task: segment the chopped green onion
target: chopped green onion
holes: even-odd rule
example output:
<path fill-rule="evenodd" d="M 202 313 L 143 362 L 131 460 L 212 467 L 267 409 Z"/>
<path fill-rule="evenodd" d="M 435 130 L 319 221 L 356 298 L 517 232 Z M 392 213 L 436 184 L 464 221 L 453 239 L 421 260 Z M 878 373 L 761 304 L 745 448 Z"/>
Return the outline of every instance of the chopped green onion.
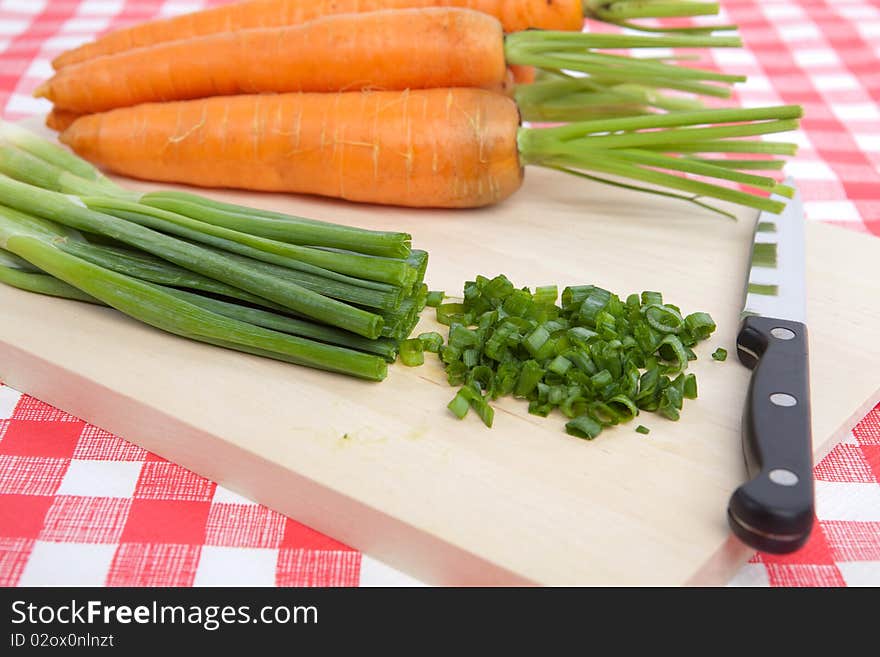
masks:
<path fill-rule="evenodd" d="M 566 423 L 565 429 L 568 434 L 582 439 L 591 440 L 598 436 L 602 430 L 603 426 L 587 415 L 582 415 Z"/>
<path fill-rule="evenodd" d="M 664 305 L 651 304 L 641 309 L 650 326 L 661 333 L 671 333 L 678 334 L 684 327 L 684 320 L 679 313 L 674 308 Z"/>
<path fill-rule="evenodd" d="M 469 403 L 468 399 L 464 393 L 464 389 L 461 389 L 449 403 L 447 407 L 454 415 L 460 419 L 463 419 L 466 415 L 469 409 Z"/>
<path fill-rule="evenodd" d="M 722 362 L 726 360 L 728 353 L 726 349 L 719 347 L 713 352 L 712 356 L 713 360 Z"/>
<path fill-rule="evenodd" d="M 421 366 L 424 362 L 424 357 L 423 348 L 421 340 L 417 339 L 408 339 L 401 342 L 399 350 L 400 358 L 402 363 L 407 366 Z"/>
<path fill-rule="evenodd" d="M 420 340 L 425 351 L 433 353 L 438 353 L 443 343 L 443 336 L 436 332 L 427 332 L 419 335 L 418 338 Z"/>
<path fill-rule="evenodd" d="M 554 285 L 549 286 L 537 287 L 533 296 L 533 300 L 536 304 L 543 305 L 554 305 L 558 296 L 558 288 Z"/>
<path fill-rule="evenodd" d="M 643 425 L 638 425 L 635 430 L 636 432 L 641 434 L 646 435 L 650 433 L 650 429 L 649 429 Z"/>
<path fill-rule="evenodd" d="M 441 291 L 429 291 L 426 298 L 426 305 L 430 307 L 436 307 L 440 306 L 445 296 L 445 292 Z"/>
<path fill-rule="evenodd" d="M 437 306 L 436 314 L 436 318 L 439 323 L 449 326 L 454 321 L 464 313 L 464 304 L 458 303 L 448 303 Z"/>

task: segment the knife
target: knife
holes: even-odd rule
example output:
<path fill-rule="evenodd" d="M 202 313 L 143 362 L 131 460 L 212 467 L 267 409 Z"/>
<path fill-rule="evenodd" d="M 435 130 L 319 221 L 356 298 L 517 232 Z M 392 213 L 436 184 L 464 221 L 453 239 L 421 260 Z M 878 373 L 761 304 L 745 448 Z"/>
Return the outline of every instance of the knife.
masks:
<path fill-rule="evenodd" d="M 803 205 L 797 189 L 781 215 L 761 212 L 756 223 L 741 326 L 737 339 L 737 355 L 743 364 L 753 370 L 742 422 L 742 442 L 749 481 L 736 489 L 729 501 L 728 518 L 732 533 L 754 549 L 777 554 L 790 553 L 800 548 L 809 537 L 814 517 L 814 489 L 812 475 L 812 447 L 805 284 L 805 231 Z M 784 183 L 794 188 L 793 182 L 788 178 Z"/>

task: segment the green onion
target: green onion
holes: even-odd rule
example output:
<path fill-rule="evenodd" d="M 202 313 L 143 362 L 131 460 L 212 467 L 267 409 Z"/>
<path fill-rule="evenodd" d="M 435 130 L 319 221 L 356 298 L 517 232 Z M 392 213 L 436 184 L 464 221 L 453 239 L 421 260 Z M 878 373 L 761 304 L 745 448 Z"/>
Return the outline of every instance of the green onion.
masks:
<path fill-rule="evenodd" d="M 209 311 L 237 320 L 281 332 L 381 356 L 388 362 L 396 360 L 399 348 L 396 341 L 386 338 L 371 340 L 358 335 L 324 325 L 238 304 L 226 302 L 186 291 L 163 287 L 165 292 Z"/>
<path fill-rule="evenodd" d="M 35 293 L 62 298 L 83 301 L 91 303 L 102 304 L 98 300 L 74 287 L 47 274 L 35 273 L 18 268 L 10 267 L 0 264 L 0 282 L 13 287 Z"/>
<path fill-rule="evenodd" d="M 728 353 L 726 349 L 719 347 L 713 352 L 712 356 L 713 360 L 722 362 L 726 360 Z"/>
<path fill-rule="evenodd" d="M 424 362 L 424 352 L 422 343 L 420 339 L 408 339 L 401 342 L 399 350 L 401 362 L 407 366 L 421 366 Z"/>
<path fill-rule="evenodd" d="M 0 247 L 10 251 L 64 282 L 134 318 L 166 331 L 196 340 L 330 371 L 339 372 L 372 380 L 382 380 L 386 374 L 387 363 L 379 357 L 316 342 L 246 324 L 203 309 L 164 292 L 158 287 L 98 266 L 70 255 L 52 245 L 51 241 L 18 223 L 16 213 L 0 207 Z"/>
<path fill-rule="evenodd" d="M 508 395 L 529 401 L 528 412 L 545 418 L 555 409 L 574 422 L 573 431 L 594 437 L 602 427 L 631 421 L 642 411 L 656 412 L 671 419 L 678 419 L 685 398 L 694 399 L 697 395 L 696 376 L 682 372 L 696 355 L 690 347 L 711 335 L 716 325 L 707 313 L 693 313 L 684 318 L 678 307 L 664 301 L 660 293 L 651 291 L 629 295 L 624 303 L 618 295 L 593 285 L 564 288 L 560 307 L 556 305 L 557 288 L 550 286 L 532 293 L 528 288 L 518 289 L 503 275 L 492 278 L 478 276 L 464 284 L 464 302 L 439 306 L 437 316 L 450 326 L 446 346 L 437 333 L 437 349 L 451 385 L 466 385 L 460 395 L 485 413 L 489 401 Z"/>
<path fill-rule="evenodd" d="M 165 191 L 145 194 L 139 198 L 141 204 L 188 217 L 199 221 L 269 239 L 296 244 L 327 247 L 355 251 L 365 254 L 395 258 L 407 258 L 410 253 L 410 235 L 405 233 L 375 231 L 334 224 L 288 215 L 215 201 L 185 192 Z"/>
<path fill-rule="evenodd" d="M 566 423 L 565 428 L 567 434 L 583 439 L 592 440 L 601 433 L 603 426 L 587 415 L 582 415 Z"/>
<path fill-rule="evenodd" d="M 0 122 L 0 198 L 7 207 L 0 207 L 0 281 L 19 288 L 48 295 L 109 305 L 153 326 L 211 344 L 374 380 L 385 377 L 385 361 L 392 363 L 417 322 L 428 292 L 423 282 L 429 254 L 411 248 L 409 234 L 366 230 L 211 201 L 192 194 L 171 191 L 145 195 L 125 190 L 100 174 L 92 165 L 18 127 Z M 443 337 L 436 334 L 429 347 L 439 351 Z M 405 360 L 415 359 L 408 341 Z M 479 381 L 492 380 L 492 372 L 483 372 Z M 477 370 L 460 374 L 476 381 Z"/>
<path fill-rule="evenodd" d="M 436 332 L 427 332 L 419 335 L 418 338 L 421 342 L 424 350 L 433 353 L 438 353 L 443 343 L 443 336 Z"/>
<path fill-rule="evenodd" d="M 636 432 L 641 434 L 646 435 L 650 433 L 650 429 L 649 429 L 643 425 L 638 425 L 635 430 Z"/>
<path fill-rule="evenodd" d="M 468 398 L 464 393 L 464 389 L 461 389 L 449 403 L 448 406 L 449 410 L 460 419 L 463 419 L 466 415 L 469 409 L 469 403 Z"/>
<path fill-rule="evenodd" d="M 110 197 L 83 197 L 82 201 L 90 209 L 127 220 L 149 228 L 220 248 L 242 255 L 284 266 L 300 262 L 343 274 L 394 285 L 405 285 L 411 272 L 404 260 L 307 247 L 278 241 L 248 234 L 192 219 L 183 215 Z"/>
<path fill-rule="evenodd" d="M 651 327 L 652 328 L 662 333 L 672 333 L 676 334 L 681 332 L 685 325 L 684 319 L 681 316 L 675 309 L 668 306 L 652 304 L 642 308 L 642 312 Z"/>
<path fill-rule="evenodd" d="M 442 291 L 429 291 L 427 295 L 426 301 L 426 305 L 430 307 L 439 307 L 441 304 L 446 294 Z"/>
<path fill-rule="evenodd" d="M 59 222 L 64 225 L 110 237 L 168 260 L 180 266 L 216 279 L 275 302 L 304 315 L 370 338 L 379 337 L 383 322 L 381 317 L 312 292 L 292 282 L 281 280 L 252 268 L 235 263 L 218 254 L 119 218 L 90 210 L 75 204 L 66 196 L 33 187 L 0 175 L 0 194 L 7 204 L 19 210 Z"/>

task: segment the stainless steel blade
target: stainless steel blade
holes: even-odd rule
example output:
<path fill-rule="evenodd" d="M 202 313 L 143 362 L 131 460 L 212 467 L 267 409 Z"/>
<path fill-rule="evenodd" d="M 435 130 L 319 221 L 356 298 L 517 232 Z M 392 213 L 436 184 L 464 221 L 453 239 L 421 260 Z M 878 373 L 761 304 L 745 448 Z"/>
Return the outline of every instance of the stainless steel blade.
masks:
<path fill-rule="evenodd" d="M 785 184 L 796 188 L 794 198 L 788 199 L 778 196 L 773 197 L 787 203 L 785 209 L 778 215 L 762 211 L 756 223 L 749 272 L 747 277 L 743 315 L 757 315 L 806 323 L 805 258 L 805 232 L 803 203 L 792 179 L 786 179 Z"/>

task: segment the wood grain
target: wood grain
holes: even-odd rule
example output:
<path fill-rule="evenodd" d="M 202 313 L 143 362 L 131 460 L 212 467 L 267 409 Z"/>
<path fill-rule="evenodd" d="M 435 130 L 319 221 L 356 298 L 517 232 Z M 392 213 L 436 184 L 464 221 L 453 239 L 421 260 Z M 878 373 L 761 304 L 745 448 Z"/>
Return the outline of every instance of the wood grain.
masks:
<path fill-rule="evenodd" d="M 618 191 L 541 170 L 529 172 L 524 190 L 501 206 L 479 211 L 414 211 L 281 196 L 210 192 L 216 197 L 354 225 L 411 230 L 415 245 L 432 253 L 427 279 L 432 289 L 459 290 L 473 275 L 504 273 L 520 285 L 596 283 L 622 294 L 656 288 L 685 311 L 708 310 L 720 325 L 716 336 L 698 348 L 700 359 L 691 365 L 699 380 L 700 399 L 688 402 L 678 424 L 645 413 L 638 421 L 652 429 L 646 438 L 627 426 L 609 430 L 590 443 L 564 435 L 562 417 L 538 418 L 527 414 L 526 404 L 508 398 L 497 403 L 494 430 L 486 430 L 474 416 L 459 422 L 444 409 L 453 392 L 433 356 L 421 369 L 394 365 L 384 384 L 370 384 L 185 341 L 138 324 L 105 309 L 0 288 L 0 378 L 11 384 L 427 581 L 442 584 L 700 584 L 724 582 L 750 553 L 728 537 L 725 514 L 728 497 L 745 475 L 740 446 L 740 419 L 749 373 L 733 357 L 754 213 L 744 212 L 736 223 L 678 203 Z M 880 307 L 880 241 L 812 223 L 808 228 L 808 276 L 815 449 L 822 453 L 880 392 Z M 725 363 L 714 362 L 708 355 L 721 345 L 733 356 Z M 428 311 L 421 329 L 435 328 Z"/>

